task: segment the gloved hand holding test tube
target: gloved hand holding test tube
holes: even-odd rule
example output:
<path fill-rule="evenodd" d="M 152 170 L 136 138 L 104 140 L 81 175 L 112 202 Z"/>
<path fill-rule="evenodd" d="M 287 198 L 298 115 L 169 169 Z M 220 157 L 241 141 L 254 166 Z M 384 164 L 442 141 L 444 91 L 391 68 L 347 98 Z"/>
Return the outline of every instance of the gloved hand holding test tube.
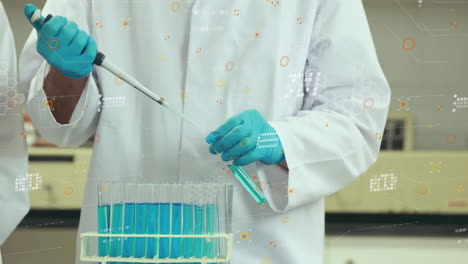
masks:
<path fill-rule="evenodd" d="M 87 41 L 91 41 L 91 43 L 81 55 L 85 56 L 89 54 L 90 61 L 83 59 L 82 61 L 84 70 L 82 74 L 66 74 L 62 71 L 60 71 L 70 78 L 82 78 L 87 76 L 92 69 L 92 65 L 94 64 L 102 67 L 144 94 L 159 104 L 177 115 L 183 120 L 197 128 L 201 129 L 185 115 L 181 112 L 171 107 L 166 100 L 153 92 L 131 76 L 121 70 L 107 59 L 103 53 L 98 51 L 94 40 L 81 32 L 77 32 L 84 36 L 76 36 L 75 39 L 78 37 L 86 37 Z M 263 204 L 266 200 L 264 195 L 251 178 L 241 166 L 229 165 L 228 166 L 236 177 L 258 203 Z M 39 32 L 43 25 L 54 17 L 50 14 L 45 18 L 41 15 L 41 10 L 31 4 L 27 4 L 24 9 L 24 13 L 36 30 Z M 45 52 L 50 53 L 56 51 L 50 47 L 54 36 L 47 36 L 51 38 L 47 40 L 47 48 L 43 48 Z M 76 28 L 76 24 L 71 24 Z"/>

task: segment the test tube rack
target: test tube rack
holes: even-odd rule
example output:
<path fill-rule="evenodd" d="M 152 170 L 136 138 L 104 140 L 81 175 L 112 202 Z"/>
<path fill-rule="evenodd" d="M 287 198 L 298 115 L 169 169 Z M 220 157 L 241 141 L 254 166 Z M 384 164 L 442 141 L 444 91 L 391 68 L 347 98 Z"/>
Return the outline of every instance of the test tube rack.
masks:
<path fill-rule="evenodd" d="M 213 234 L 191 235 L 180 235 L 158 234 L 99 234 L 95 232 L 89 232 L 80 234 L 81 244 L 81 248 L 80 261 L 95 262 L 103 264 L 118 262 L 127 263 L 198 263 L 202 264 L 215 263 L 227 263 L 232 259 L 233 241 L 233 234 Z M 199 258 L 194 257 L 188 258 L 143 258 L 127 257 L 129 258 L 121 257 L 111 257 L 107 256 L 103 257 L 89 254 L 90 250 L 89 249 L 93 239 L 96 239 L 100 237 L 119 237 L 126 238 L 124 237 L 143 238 L 203 238 L 208 240 L 211 239 L 224 239 L 226 242 L 226 257 L 208 258 L 207 257 Z"/>

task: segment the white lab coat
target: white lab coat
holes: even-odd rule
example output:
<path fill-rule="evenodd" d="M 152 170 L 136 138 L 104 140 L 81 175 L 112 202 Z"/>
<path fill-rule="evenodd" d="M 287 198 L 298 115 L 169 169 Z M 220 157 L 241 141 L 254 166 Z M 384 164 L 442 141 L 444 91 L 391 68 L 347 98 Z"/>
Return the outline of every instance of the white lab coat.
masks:
<path fill-rule="evenodd" d="M 189 0 L 131 1 L 102 0 L 94 1 L 48 0 L 43 14 L 65 15 L 94 36 L 101 51 L 112 61 L 193 119 L 202 129 L 196 129 L 161 107 L 99 67 L 95 68 L 68 125 L 57 124 L 49 111 L 43 108 L 45 98 L 42 85 L 49 68 L 35 50 L 36 32 L 30 36 L 21 58 L 22 81 L 30 84 L 28 106 L 35 124 L 44 137 L 61 146 L 78 146 L 95 133 L 100 136 L 94 147 L 80 222 L 80 232 L 96 231 L 96 182 L 101 180 L 132 179 L 150 179 L 161 182 L 193 182 L 227 180 L 235 184 L 233 216 L 234 250 L 233 264 L 256 263 L 321 263 L 323 255 L 324 223 L 324 197 L 341 189 L 366 170 L 377 159 L 380 143 L 375 134 L 383 131 L 388 109 L 390 90 L 378 62 L 361 1 L 354 0 L 224 1 L 193 1 Z M 268 199 L 267 208 L 259 207 L 230 174 L 224 174 L 221 158 L 210 154 L 203 137 L 232 116 L 250 108 L 258 109 L 279 133 L 289 168 L 289 173 L 276 165 L 268 166 L 257 163 L 244 167 L 252 175 L 257 175 Z M 106 99 L 124 97 L 126 104 L 100 105 L 100 94 Z M 303 74 L 316 76 L 303 87 Z M 250 233 L 250 240 L 240 240 L 239 233 Z"/>
<path fill-rule="evenodd" d="M 17 180 L 26 178 L 27 174 L 27 155 L 26 142 L 24 138 L 23 118 L 20 109 L 21 105 L 19 102 L 24 100 L 24 92 L 17 87 L 16 76 L 16 56 L 13 35 L 3 6 L 0 1 L 0 98 L 0 130 L 0 237 L 0 247 L 25 215 L 29 209 L 29 196 L 27 190 L 21 192 L 15 184 Z"/>

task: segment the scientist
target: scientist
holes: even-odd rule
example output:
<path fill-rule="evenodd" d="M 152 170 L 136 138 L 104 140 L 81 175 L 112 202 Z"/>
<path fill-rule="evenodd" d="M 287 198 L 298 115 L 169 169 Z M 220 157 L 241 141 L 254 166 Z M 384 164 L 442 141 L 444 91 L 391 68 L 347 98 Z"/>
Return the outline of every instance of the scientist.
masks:
<path fill-rule="evenodd" d="M 47 139 L 60 146 L 79 146 L 95 133 L 93 153 L 83 204 L 79 232 L 96 231 L 96 185 L 99 181 L 147 179 L 158 182 L 199 182 L 229 180 L 235 183 L 233 208 L 234 264 L 255 263 L 323 263 L 324 231 L 324 197 L 340 190 L 369 168 L 378 156 L 380 141 L 376 134 L 383 132 L 390 98 L 389 86 L 379 64 L 361 0 L 218 1 L 164 0 L 159 1 L 71 0 L 48 0 L 42 13 L 55 15 L 45 24 L 38 21 L 23 51 L 20 62 L 21 80 L 29 86 L 28 108 L 39 131 Z M 116 64 L 188 116 L 202 129 L 196 129 L 104 70 L 92 65 L 98 48 Z M 225 170 L 223 160 L 233 160 L 235 164 L 242 165 L 264 190 L 268 201 L 267 206 L 259 206 Z M 27 5 L 25 11 L 28 20 L 36 8 Z M 44 110 L 45 101 L 54 106 Z"/>
<path fill-rule="evenodd" d="M 0 1 L 0 246 L 4 243 L 10 234 L 29 210 L 29 197 L 27 187 L 27 155 L 26 142 L 24 138 L 23 118 L 20 109 L 20 102 L 24 101 L 24 94 L 21 93 L 16 85 L 16 54 L 13 36 L 5 11 Z M 1 252 L 0 254 L 0 264 L 2 261 Z"/>

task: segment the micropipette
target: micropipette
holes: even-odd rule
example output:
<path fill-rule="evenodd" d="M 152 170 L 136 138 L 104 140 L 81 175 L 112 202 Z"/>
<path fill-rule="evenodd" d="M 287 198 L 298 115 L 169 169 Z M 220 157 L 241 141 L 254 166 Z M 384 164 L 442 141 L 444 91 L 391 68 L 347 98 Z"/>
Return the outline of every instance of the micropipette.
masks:
<path fill-rule="evenodd" d="M 97 52 L 97 54 L 93 64 L 100 66 L 138 90 L 159 104 L 177 115 L 183 120 L 200 129 L 200 128 L 185 115 L 181 112 L 171 107 L 165 99 L 156 94 L 132 77 L 121 70 L 115 65 L 108 61 L 102 52 Z M 241 183 L 248 191 L 257 202 L 261 204 L 265 203 L 265 195 L 260 191 L 255 183 L 248 175 L 242 167 L 233 165 L 228 166 Z M 31 23 L 41 21 L 46 24 L 53 16 L 50 13 L 44 20 L 41 14 L 41 10 L 37 8 L 31 17 Z"/>

